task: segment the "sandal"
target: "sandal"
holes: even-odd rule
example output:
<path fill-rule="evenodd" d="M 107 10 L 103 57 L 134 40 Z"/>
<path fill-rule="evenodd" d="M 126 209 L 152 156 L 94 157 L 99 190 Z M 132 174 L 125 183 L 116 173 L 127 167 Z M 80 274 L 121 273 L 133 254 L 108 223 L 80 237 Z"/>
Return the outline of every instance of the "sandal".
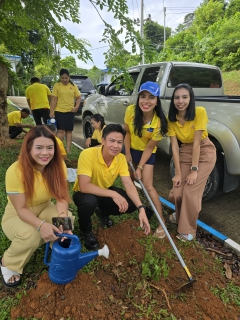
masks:
<path fill-rule="evenodd" d="M 195 235 L 191 234 L 187 234 L 179 233 L 180 234 L 176 235 L 176 239 L 177 237 L 180 241 L 184 242 L 191 241 L 195 239 Z"/>
<path fill-rule="evenodd" d="M 176 216 L 176 212 L 173 212 L 169 217 L 169 221 L 174 224 L 177 224 Z"/>
<path fill-rule="evenodd" d="M 160 230 L 157 228 L 154 233 L 153 236 L 154 236 L 161 239 L 165 237 L 166 235 L 165 231 L 162 229 Z"/>
<path fill-rule="evenodd" d="M 11 288 L 15 287 L 19 285 L 21 281 L 20 274 L 7 268 L 8 267 L 3 267 L 0 262 L 2 278 L 3 285 L 4 284 L 6 287 Z M 19 276 L 19 280 L 16 280 L 12 283 L 8 282 L 9 280 L 12 276 Z"/>

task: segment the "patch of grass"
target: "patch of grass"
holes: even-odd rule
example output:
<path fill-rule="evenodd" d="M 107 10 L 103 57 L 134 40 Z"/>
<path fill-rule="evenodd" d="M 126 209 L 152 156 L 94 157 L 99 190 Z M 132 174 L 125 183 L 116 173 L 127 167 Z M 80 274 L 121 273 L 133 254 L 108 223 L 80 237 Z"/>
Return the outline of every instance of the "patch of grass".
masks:
<path fill-rule="evenodd" d="M 227 95 L 240 95 L 240 70 L 233 70 L 235 71 L 226 72 L 222 72 L 224 87 L 224 93 Z"/>
<path fill-rule="evenodd" d="M 214 288 L 213 286 L 210 288 L 214 295 L 218 296 L 223 302 L 225 305 L 234 303 L 236 306 L 240 306 L 240 288 L 239 286 L 235 286 L 233 282 L 229 282 L 226 287 L 223 288 L 217 285 Z"/>

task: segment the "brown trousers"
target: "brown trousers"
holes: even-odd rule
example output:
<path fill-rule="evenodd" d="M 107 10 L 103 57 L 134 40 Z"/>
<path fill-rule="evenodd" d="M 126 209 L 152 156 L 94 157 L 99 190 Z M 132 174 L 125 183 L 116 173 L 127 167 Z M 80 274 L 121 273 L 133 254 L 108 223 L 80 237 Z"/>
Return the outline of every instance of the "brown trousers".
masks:
<path fill-rule="evenodd" d="M 180 151 L 180 164 L 181 170 L 182 182 L 180 187 L 175 187 L 171 190 L 169 195 L 169 199 L 175 206 L 176 216 L 178 224 L 178 233 L 191 234 L 196 235 L 197 225 L 197 221 L 202 205 L 202 198 L 205 186 L 208 178 L 214 167 L 216 160 L 216 150 L 214 144 L 208 139 L 210 138 L 206 138 L 201 141 L 200 146 L 200 154 L 198 166 L 198 170 L 197 181 L 192 185 L 188 185 L 185 180 L 191 171 L 192 159 L 192 153 L 193 143 L 187 144 L 182 144 Z"/>

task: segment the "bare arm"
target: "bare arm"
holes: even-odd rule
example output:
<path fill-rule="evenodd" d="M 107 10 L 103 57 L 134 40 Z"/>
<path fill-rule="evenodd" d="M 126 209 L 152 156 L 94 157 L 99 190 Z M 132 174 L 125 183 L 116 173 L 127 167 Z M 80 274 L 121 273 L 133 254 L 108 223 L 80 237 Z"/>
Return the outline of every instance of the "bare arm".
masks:
<path fill-rule="evenodd" d="M 31 109 L 30 99 L 26 99 L 29 107 Z"/>
<path fill-rule="evenodd" d="M 170 137 L 172 150 L 173 155 L 173 159 L 175 167 L 175 175 L 172 180 L 175 187 L 179 187 L 181 185 L 182 181 L 181 172 L 180 161 L 179 152 L 179 148 L 177 138 L 176 136 L 172 136 L 174 137 Z"/>
<path fill-rule="evenodd" d="M 125 153 L 127 161 L 133 162 L 132 161 L 132 157 L 130 151 L 131 141 L 131 137 L 128 124 L 124 123 L 124 127 L 126 131 L 126 135 L 124 141 Z"/>
<path fill-rule="evenodd" d="M 18 127 L 27 128 L 31 128 L 35 126 L 30 124 L 15 123 L 14 122 L 14 126 Z"/>
<path fill-rule="evenodd" d="M 50 117 L 54 117 L 54 112 L 58 99 L 57 97 L 53 96 L 51 96 L 50 107 Z"/>
<path fill-rule="evenodd" d="M 136 207 L 138 207 L 143 204 L 142 203 L 139 197 L 137 190 L 130 177 L 124 176 L 126 177 L 121 177 L 122 182 L 127 194 L 131 200 L 132 200 Z M 144 229 L 145 234 L 149 234 L 150 232 L 150 226 L 144 208 L 141 208 L 139 211 L 139 215 L 140 227 Z"/>
<path fill-rule="evenodd" d="M 81 99 L 81 94 L 80 96 L 76 98 L 75 102 L 75 106 L 74 107 L 71 111 L 75 113 L 75 111 L 76 113 L 80 105 Z"/>

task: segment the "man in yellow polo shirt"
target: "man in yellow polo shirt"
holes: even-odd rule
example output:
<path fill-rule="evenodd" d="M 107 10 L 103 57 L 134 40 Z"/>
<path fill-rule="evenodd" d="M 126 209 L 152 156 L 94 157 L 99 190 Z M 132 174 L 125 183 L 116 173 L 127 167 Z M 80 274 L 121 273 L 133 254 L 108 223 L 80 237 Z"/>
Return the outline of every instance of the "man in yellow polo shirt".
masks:
<path fill-rule="evenodd" d="M 130 177 L 126 158 L 121 152 L 125 135 L 126 133 L 120 124 L 109 124 L 104 128 L 102 138 L 102 145 L 98 147 L 89 148 L 82 151 L 79 156 L 77 172 L 77 177 L 73 189 L 75 192 L 73 196 L 74 202 L 78 209 L 79 224 L 84 243 L 86 248 L 92 250 L 98 248 L 98 241 L 92 231 L 92 226 L 91 217 L 95 212 L 100 220 L 102 226 L 109 227 L 113 226 L 113 221 L 109 219 L 109 215 L 118 215 L 126 213 L 131 213 L 138 209 L 139 215 L 140 227 L 144 229 L 145 234 L 149 234 L 150 230 L 150 226 L 143 206 L 136 189 Z M 112 186 L 119 175 L 125 190 L 121 188 Z"/>
<path fill-rule="evenodd" d="M 15 139 L 18 135 L 22 133 L 22 132 L 27 133 L 27 131 L 22 128 L 32 128 L 33 126 L 34 125 L 26 124 L 22 124 L 22 119 L 23 119 L 27 118 L 30 114 L 30 110 L 28 108 L 24 108 L 21 110 L 11 112 L 7 115 L 8 119 L 9 130 L 9 134 L 11 139 Z"/>
<path fill-rule="evenodd" d="M 32 111 L 32 112 L 36 125 L 41 125 L 43 120 L 44 124 L 47 124 L 47 121 L 50 117 L 50 106 L 49 102 L 51 98 L 51 92 L 49 88 L 44 84 L 41 84 L 39 78 L 35 77 L 31 77 L 31 85 L 27 88 L 25 93 L 28 105 Z"/>

